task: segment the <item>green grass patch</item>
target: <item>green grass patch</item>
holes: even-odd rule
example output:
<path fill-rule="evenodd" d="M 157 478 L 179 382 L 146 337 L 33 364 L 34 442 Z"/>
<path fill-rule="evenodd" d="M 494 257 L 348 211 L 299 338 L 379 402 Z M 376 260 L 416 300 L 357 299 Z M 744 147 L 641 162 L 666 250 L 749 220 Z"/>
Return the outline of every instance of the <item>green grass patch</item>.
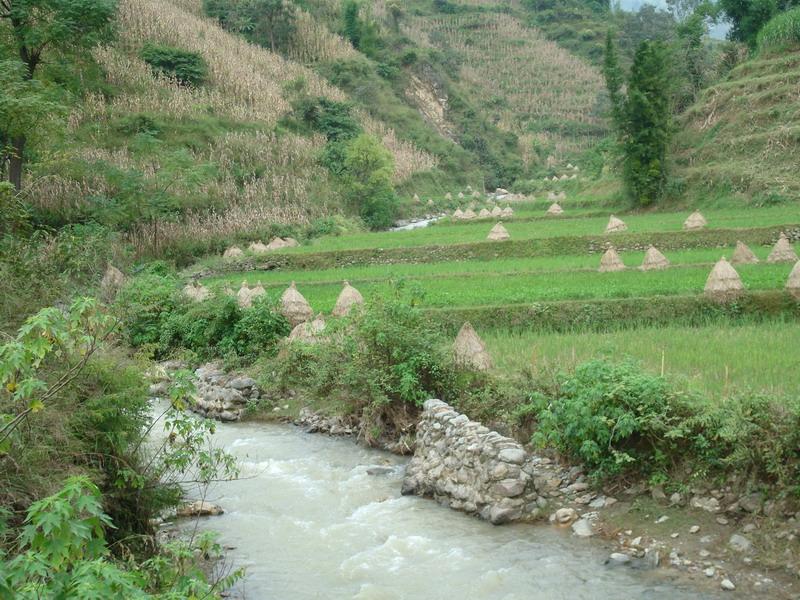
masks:
<path fill-rule="evenodd" d="M 777 396 L 800 396 L 800 379 L 793 374 L 800 361 L 800 344 L 795 343 L 800 333 L 800 322 L 781 322 L 739 325 L 721 324 L 696 327 L 666 326 L 610 332 L 554 333 L 494 331 L 481 332 L 498 369 L 507 374 L 529 369 L 536 373 L 542 373 L 553 369 L 571 371 L 578 365 L 592 359 L 619 361 L 629 357 L 641 363 L 648 371 L 658 374 L 662 373 L 682 386 L 715 397 L 724 397 L 734 393 L 756 392 Z"/>

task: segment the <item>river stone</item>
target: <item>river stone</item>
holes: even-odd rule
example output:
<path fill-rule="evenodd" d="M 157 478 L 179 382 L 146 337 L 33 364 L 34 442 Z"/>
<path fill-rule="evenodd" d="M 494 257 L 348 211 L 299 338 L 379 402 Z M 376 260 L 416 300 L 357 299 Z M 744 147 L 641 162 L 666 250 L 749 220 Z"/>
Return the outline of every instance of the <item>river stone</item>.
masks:
<path fill-rule="evenodd" d="M 176 511 L 176 515 L 180 517 L 211 516 L 223 515 L 224 511 L 220 506 L 202 500 L 198 500 L 193 502 L 185 504 Z"/>
<path fill-rule="evenodd" d="M 594 533 L 591 522 L 587 519 L 583 518 L 572 524 L 572 530 L 575 535 L 582 538 L 590 537 L 594 535 Z"/>
<path fill-rule="evenodd" d="M 749 513 L 757 513 L 761 511 L 764 499 L 763 494 L 757 492 L 741 497 L 738 501 L 740 508 Z"/>
<path fill-rule="evenodd" d="M 621 564 L 625 564 L 631 562 L 631 558 L 629 555 L 622 553 L 616 552 L 610 554 L 609 559 L 612 563 Z"/>
<path fill-rule="evenodd" d="M 249 377 L 241 376 L 233 379 L 229 381 L 228 386 L 239 391 L 255 387 L 256 385 L 256 381 Z"/>
<path fill-rule="evenodd" d="M 733 534 L 730 538 L 728 544 L 731 548 L 739 552 L 749 552 L 752 548 L 752 544 L 749 539 L 741 535 L 737 534 Z"/>
<path fill-rule="evenodd" d="M 524 481 L 517 479 L 508 479 L 496 483 L 493 488 L 495 494 L 506 497 L 514 497 L 522 494 L 525 488 L 525 484 Z"/>
<path fill-rule="evenodd" d="M 368 475 L 382 475 L 392 473 L 393 469 L 390 467 L 385 467 L 377 466 L 375 467 L 371 467 L 366 470 Z"/>
<path fill-rule="evenodd" d="M 731 591 L 735 590 L 736 587 L 734 583 L 729 579 L 726 578 L 721 581 L 720 585 L 722 589 L 727 591 Z"/>
<path fill-rule="evenodd" d="M 498 454 L 498 459 L 505 462 L 519 465 L 523 464 L 527 456 L 525 451 L 520 448 L 507 448 L 502 450 Z"/>
<path fill-rule="evenodd" d="M 691 501 L 691 507 L 693 508 L 705 510 L 705 511 L 715 513 L 720 511 L 719 501 L 715 498 L 711 497 L 704 497 L 694 496 Z"/>
<path fill-rule="evenodd" d="M 552 520 L 560 524 L 566 525 L 578 519 L 578 514 L 576 510 L 572 508 L 559 508 L 554 514 Z"/>

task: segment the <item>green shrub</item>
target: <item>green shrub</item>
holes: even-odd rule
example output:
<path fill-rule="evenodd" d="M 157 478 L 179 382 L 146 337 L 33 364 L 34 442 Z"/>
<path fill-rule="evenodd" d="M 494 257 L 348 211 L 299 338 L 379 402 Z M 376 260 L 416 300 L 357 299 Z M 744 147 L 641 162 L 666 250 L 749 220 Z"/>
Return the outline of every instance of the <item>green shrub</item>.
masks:
<path fill-rule="evenodd" d="M 277 351 L 278 342 L 289 334 L 291 328 L 289 323 L 278 310 L 276 302 L 266 296 L 262 296 L 253 301 L 252 307 L 242 312 L 240 320 L 235 324 L 230 336 L 223 344 L 223 348 L 241 357 L 253 359 L 261 354 L 272 355 Z"/>
<path fill-rule="evenodd" d="M 156 73 L 176 79 L 182 85 L 196 87 L 203 83 L 207 75 L 207 66 L 201 55 L 197 53 L 164 45 L 158 45 L 146 43 L 141 52 L 141 57 Z"/>
<path fill-rule="evenodd" d="M 175 310 L 166 316 L 162 323 L 159 341 L 160 353 L 165 356 L 172 350 L 181 348 L 191 350 L 204 360 L 221 354 L 222 350 L 230 347 L 230 340 L 242 315 L 235 297 L 220 294 L 201 302 L 176 305 Z"/>
<path fill-rule="evenodd" d="M 538 429 L 534 435 L 534 441 L 541 446 L 552 446 L 567 455 L 583 462 L 596 477 L 614 476 L 633 471 L 646 475 L 666 471 L 673 457 L 680 454 L 688 433 L 685 419 L 689 415 L 687 404 L 682 397 L 670 389 L 665 379 L 643 373 L 634 363 L 612 364 L 601 361 L 593 361 L 578 367 L 573 375 L 563 378 L 558 396 L 551 399 L 541 396 L 535 399 L 540 407 Z"/>
<path fill-rule="evenodd" d="M 158 344 L 161 339 L 161 331 L 165 322 L 176 309 L 185 302 L 179 294 L 177 277 L 171 274 L 159 274 L 151 272 L 145 272 L 127 282 L 120 291 L 116 300 L 116 307 L 123 323 L 123 331 L 128 343 L 135 347 L 151 344 Z"/>
<path fill-rule="evenodd" d="M 791 10 L 781 13 L 774 17 L 762 28 L 757 37 L 757 45 L 759 52 L 774 52 L 781 51 L 800 46 L 800 6 Z"/>

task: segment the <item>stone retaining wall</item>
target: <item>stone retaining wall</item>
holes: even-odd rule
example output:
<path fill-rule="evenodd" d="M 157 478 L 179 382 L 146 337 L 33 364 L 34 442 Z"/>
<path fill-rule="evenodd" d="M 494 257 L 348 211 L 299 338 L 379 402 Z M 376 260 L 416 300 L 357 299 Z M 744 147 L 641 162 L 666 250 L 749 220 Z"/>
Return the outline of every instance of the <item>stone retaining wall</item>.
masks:
<path fill-rule="evenodd" d="M 428 400 L 425 405 L 417 430 L 415 454 L 408 466 L 401 493 L 430 496 L 446 506 L 477 515 L 495 525 L 538 515 L 537 495 L 533 483 L 533 465 L 523 447 L 512 439 L 503 436 L 468 418 L 440 400 Z"/>

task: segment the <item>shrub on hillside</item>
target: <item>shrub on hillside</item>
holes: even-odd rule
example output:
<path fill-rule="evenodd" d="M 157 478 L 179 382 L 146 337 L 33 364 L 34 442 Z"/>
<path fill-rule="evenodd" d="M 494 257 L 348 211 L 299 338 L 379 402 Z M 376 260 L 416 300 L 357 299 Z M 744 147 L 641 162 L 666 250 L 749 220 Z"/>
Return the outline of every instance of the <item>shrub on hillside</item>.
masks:
<path fill-rule="evenodd" d="M 289 323 L 284 316 L 280 314 L 276 301 L 266 296 L 261 296 L 255 300 L 248 310 L 242 311 L 240 319 L 236 322 L 230 335 L 221 345 L 222 349 L 232 353 L 238 356 L 252 359 L 261 354 L 274 355 L 279 341 L 290 333 L 291 328 Z"/>
<path fill-rule="evenodd" d="M 177 278 L 172 274 L 145 271 L 137 277 L 130 280 L 122 287 L 116 299 L 116 309 L 123 322 L 123 331 L 127 342 L 134 347 L 159 344 L 163 325 L 174 311 L 185 302 L 179 295 Z"/>
<path fill-rule="evenodd" d="M 236 298 L 221 294 L 198 303 L 180 303 L 175 306 L 175 310 L 165 316 L 160 330 L 159 351 L 165 356 L 170 350 L 181 349 L 190 350 L 204 360 L 220 354 L 223 348 L 228 348 L 234 329 L 241 318 L 242 311 L 239 309 Z"/>
<path fill-rule="evenodd" d="M 800 46 L 800 6 L 791 10 L 779 14 L 770 20 L 760 31 L 757 38 L 757 44 L 759 52 L 776 52 L 783 51 Z"/>
<path fill-rule="evenodd" d="M 164 45 L 158 45 L 146 43 L 141 52 L 141 57 L 156 73 L 173 78 L 183 85 L 194 87 L 201 85 L 205 80 L 208 69 L 204 60 L 200 54 L 182 49 Z"/>

